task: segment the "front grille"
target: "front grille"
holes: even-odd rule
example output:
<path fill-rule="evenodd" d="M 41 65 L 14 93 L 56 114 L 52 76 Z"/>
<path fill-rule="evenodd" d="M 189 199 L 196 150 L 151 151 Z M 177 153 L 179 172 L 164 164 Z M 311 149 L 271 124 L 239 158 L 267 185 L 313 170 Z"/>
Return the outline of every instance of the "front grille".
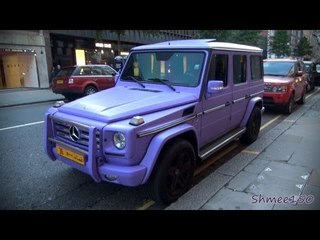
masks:
<path fill-rule="evenodd" d="M 83 125 L 58 119 L 53 119 L 53 122 L 54 130 L 56 138 L 65 142 L 76 146 L 80 148 L 88 151 L 89 147 L 89 128 Z M 79 135 L 79 139 L 75 141 L 71 138 L 71 132 L 70 130 L 73 125 L 77 128 Z M 96 138 L 97 150 L 100 151 L 100 130 L 96 129 Z"/>

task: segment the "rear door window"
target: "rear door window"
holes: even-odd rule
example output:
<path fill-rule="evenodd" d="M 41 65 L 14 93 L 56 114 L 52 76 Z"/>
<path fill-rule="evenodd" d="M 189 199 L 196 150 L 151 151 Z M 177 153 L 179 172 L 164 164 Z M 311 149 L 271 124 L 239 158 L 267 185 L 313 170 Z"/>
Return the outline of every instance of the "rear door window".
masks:
<path fill-rule="evenodd" d="M 246 82 L 246 55 L 234 55 L 233 58 L 233 80 L 234 84 L 237 84 Z"/>
<path fill-rule="evenodd" d="M 91 75 L 91 67 L 83 66 L 85 67 L 78 67 L 74 73 L 74 75 L 79 76 L 84 76 Z"/>

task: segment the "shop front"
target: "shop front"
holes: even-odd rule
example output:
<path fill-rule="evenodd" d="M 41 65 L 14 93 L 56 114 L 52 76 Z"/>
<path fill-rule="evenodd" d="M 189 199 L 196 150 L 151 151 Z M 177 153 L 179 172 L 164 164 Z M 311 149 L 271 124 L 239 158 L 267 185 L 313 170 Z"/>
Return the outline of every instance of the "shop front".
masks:
<path fill-rule="evenodd" d="M 36 88 L 40 87 L 38 75 L 37 58 L 36 54 L 34 50 L 18 49 L 12 49 L 0 48 L 0 89 L 7 88 L 20 88 L 27 87 Z"/>

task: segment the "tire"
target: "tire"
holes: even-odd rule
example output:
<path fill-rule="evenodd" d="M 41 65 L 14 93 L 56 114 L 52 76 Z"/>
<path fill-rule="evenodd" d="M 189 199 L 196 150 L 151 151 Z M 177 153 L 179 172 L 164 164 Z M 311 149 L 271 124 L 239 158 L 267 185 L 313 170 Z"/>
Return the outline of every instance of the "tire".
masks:
<path fill-rule="evenodd" d="M 285 110 L 284 110 L 286 114 L 291 114 L 293 109 L 293 107 L 295 102 L 294 101 L 294 96 L 292 95 L 291 94 L 290 99 L 288 103 L 285 107 Z"/>
<path fill-rule="evenodd" d="M 86 87 L 84 92 L 84 96 L 86 96 L 96 93 L 98 91 L 97 88 L 91 85 L 90 85 Z"/>
<path fill-rule="evenodd" d="M 250 116 L 246 126 L 246 131 L 242 136 L 240 140 L 244 143 L 249 144 L 255 141 L 258 137 L 260 131 L 261 121 L 261 111 L 259 107 L 255 106 Z"/>
<path fill-rule="evenodd" d="M 157 166 L 154 170 L 154 172 L 150 181 L 150 189 L 151 197 L 156 201 L 161 202 L 167 205 L 175 201 L 186 192 L 191 186 L 193 180 L 193 176 L 195 167 L 195 153 L 192 145 L 187 141 L 183 139 L 176 139 L 173 143 L 166 147 L 159 157 Z"/>

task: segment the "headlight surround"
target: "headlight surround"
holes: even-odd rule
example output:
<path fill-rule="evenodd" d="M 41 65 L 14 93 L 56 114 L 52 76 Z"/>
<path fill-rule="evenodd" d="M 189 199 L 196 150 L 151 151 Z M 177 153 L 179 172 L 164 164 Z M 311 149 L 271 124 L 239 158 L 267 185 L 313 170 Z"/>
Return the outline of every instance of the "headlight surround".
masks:
<path fill-rule="evenodd" d="M 276 85 L 278 86 L 273 86 L 272 88 L 272 92 L 286 92 L 287 90 L 287 86 L 283 85 Z"/>
<path fill-rule="evenodd" d="M 126 145 L 126 139 L 124 134 L 120 132 L 116 132 L 115 134 L 114 132 L 113 141 L 113 142 L 116 148 L 120 150 L 124 149 Z"/>

